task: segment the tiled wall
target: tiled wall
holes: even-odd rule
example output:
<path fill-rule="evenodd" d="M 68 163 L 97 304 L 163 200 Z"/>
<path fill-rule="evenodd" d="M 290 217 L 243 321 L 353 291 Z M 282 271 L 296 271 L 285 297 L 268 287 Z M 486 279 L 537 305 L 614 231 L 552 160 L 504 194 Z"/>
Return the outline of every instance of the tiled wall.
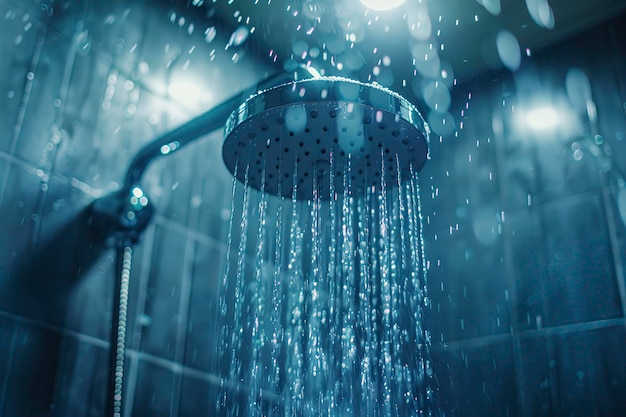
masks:
<path fill-rule="evenodd" d="M 432 158 L 422 172 L 427 259 L 431 262 L 429 289 L 434 304 L 429 323 L 436 339 L 443 335 L 444 344 L 434 346 L 442 408 L 452 416 L 614 416 L 626 414 L 626 399 L 619 393 L 626 389 L 626 349 L 624 279 L 626 205 L 617 201 L 624 198 L 626 163 L 626 38 L 624 15 L 617 19 L 527 59 L 517 73 L 495 73 L 470 81 L 455 90 L 457 135 L 432 140 Z M 585 114 L 575 114 L 567 94 L 567 73 L 573 67 L 585 73 L 590 80 L 591 94 L 598 115 L 595 124 Z M 549 130 L 535 131 L 519 119 L 526 109 L 540 104 L 569 105 L 562 124 Z M 602 135 L 604 145 L 593 145 L 593 135 Z"/>
<path fill-rule="evenodd" d="M 626 407 L 626 341 L 620 260 L 626 260 L 626 232 L 615 198 L 618 190 L 614 177 L 605 183 L 600 180 L 598 162 L 587 150 L 580 162 L 574 159 L 570 139 L 561 132 L 540 136 L 519 133 L 512 124 L 511 109 L 541 91 L 563 96 L 565 72 L 575 66 L 588 74 L 598 114 L 598 132 L 613 149 L 614 168 L 625 170 L 626 35 L 623 18 L 535 58 L 514 76 L 502 73 L 472 81 L 456 90 L 458 137 L 433 138 L 432 157 L 421 176 L 433 311 L 429 317 L 441 407 L 447 416 L 504 416 L 619 415 Z M 107 340 L 114 273 L 113 253 L 92 244 L 84 226 L 86 204 L 117 186 L 134 152 L 149 140 L 254 83 L 271 71 L 261 59 L 223 49 L 231 32 L 208 17 L 195 20 L 188 14 L 147 0 L 98 2 L 0 0 L 0 110 L 0 416 L 102 416 L 105 402 Z M 216 293 L 225 253 L 226 228 L 231 206 L 231 177 L 221 162 L 221 134 L 216 134 L 152 165 L 143 181 L 159 212 L 135 251 L 132 274 L 126 416 L 210 416 L 215 396 Z M 201 92 L 191 103 L 168 92 L 168 87 L 180 80 L 192 80 Z M 215 23 L 219 37 L 208 43 L 205 31 Z"/>
<path fill-rule="evenodd" d="M 118 186 L 134 153 L 146 142 L 249 87 L 275 69 L 238 50 L 224 50 L 232 31 L 213 19 L 173 8 L 170 2 L 33 1 L 1 0 L 0 74 L 0 216 L 3 224 L 0 235 L 0 416 L 103 416 L 106 383 L 108 338 L 115 272 L 113 253 L 94 244 L 85 227 L 87 204 Z M 216 286 L 224 258 L 227 221 L 231 206 L 231 177 L 221 161 L 221 133 L 217 132 L 170 158 L 156 161 L 145 175 L 143 185 L 157 208 L 157 217 L 134 252 L 130 308 L 127 415 L 207 415 L 214 379 L 211 353 L 215 344 L 214 316 Z M 186 97 L 167 88 L 180 81 L 195 83 L 193 95 Z"/>

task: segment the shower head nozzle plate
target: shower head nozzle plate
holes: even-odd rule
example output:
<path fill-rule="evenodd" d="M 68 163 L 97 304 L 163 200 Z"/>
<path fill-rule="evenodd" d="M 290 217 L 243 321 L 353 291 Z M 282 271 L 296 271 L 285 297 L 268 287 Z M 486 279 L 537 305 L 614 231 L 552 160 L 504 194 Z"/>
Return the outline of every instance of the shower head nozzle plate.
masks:
<path fill-rule="evenodd" d="M 403 97 L 378 85 L 366 84 L 340 77 L 320 77 L 288 83 L 259 93 L 251 97 L 230 115 L 226 125 L 223 155 L 226 166 L 239 180 L 267 193 L 304 200 L 315 198 L 316 193 L 321 199 L 334 198 L 333 194 L 361 195 L 366 188 L 384 186 L 392 187 L 406 180 L 422 168 L 428 157 L 428 128 L 418 110 Z"/>

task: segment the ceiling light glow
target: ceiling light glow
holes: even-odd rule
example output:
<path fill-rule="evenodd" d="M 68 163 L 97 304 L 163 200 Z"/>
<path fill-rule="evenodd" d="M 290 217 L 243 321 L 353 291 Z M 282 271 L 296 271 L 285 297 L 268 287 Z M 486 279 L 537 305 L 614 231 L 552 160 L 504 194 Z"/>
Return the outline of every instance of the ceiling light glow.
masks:
<path fill-rule="evenodd" d="M 544 106 L 533 109 L 527 112 L 525 116 L 525 120 L 528 126 L 534 130 L 548 130 L 557 127 L 560 122 L 560 114 L 554 107 L 548 106 Z"/>
<path fill-rule="evenodd" d="M 178 101 L 187 105 L 196 105 L 200 101 L 201 95 L 201 91 L 199 87 L 194 83 L 190 81 L 185 81 L 181 80 L 179 81 L 174 81 L 168 86 L 167 91 L 174 99 Z"/>
<path fill-rule="evenodd" d="M 394 9 L 398 7 L 403 4 L 406 0 L 360 0 L 363 5 L 372 10 L 379 11 L 386 11 Z"/>

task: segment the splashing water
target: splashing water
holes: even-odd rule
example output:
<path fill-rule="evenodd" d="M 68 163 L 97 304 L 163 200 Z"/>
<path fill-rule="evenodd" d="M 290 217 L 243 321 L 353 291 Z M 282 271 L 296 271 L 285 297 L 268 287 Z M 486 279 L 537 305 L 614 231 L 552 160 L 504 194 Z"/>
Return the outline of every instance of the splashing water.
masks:
<path fill-rule="evenodd" d="M 297 201 L 298 165 L 289 170 L 277 164 L 275 175 L 281 175 L 280 187 L 291 188 L 294 197 L 283 199 L 258 192 L 234 179 L 228 254 L 220 298 L 222 329 L 219 353 L 222 376 L 216 414 L 231 416 L 427 416 L 438 415 L 434 397 L 434 382 L 429 358 L 430 336 L 423 324 L 424 309 L 428 307 L 418 182 L 414 171 L 401 179 L 398 161 L 381 151 L 381 166 L 376 178 L 357 177 L 367 184 L 377 183 L 358 196 L 352 194 L 354 175 L 349 154 L 343 170 L 335 171 L 335 155 L 330 155 L 328 165 L 312 171 L 321 173 L 314 181 L 313 199 L 306 201 Z M 274 168 L 274 161 L 263 161 L 263 172 Z M 335 180 L 343 181 L 343 191 L 336 193 Z M 246 161 L 240 160 L 236 164 L 247 173 Z"/>

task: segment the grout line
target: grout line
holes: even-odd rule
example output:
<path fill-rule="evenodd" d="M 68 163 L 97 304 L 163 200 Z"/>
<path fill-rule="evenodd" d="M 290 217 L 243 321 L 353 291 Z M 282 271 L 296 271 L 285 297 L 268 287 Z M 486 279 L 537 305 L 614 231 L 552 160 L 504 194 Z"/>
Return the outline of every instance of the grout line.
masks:
<path fill-rule="evenodd" d="M 502 230 L 501 237 L 505 270 L 507 281 L 507 285 L 505 297 L 507 302 L 507 308 L 509 315 L 509 326 L 512 330 L 518 328 L 520 322 L 519 312 L 517 308 L 518 302 L 518 288 L 513 260 L 514 254 L 511 223 L 505 221 L 502 217 Z M 503 165 L 506 161 L 505 152 L 503 148 L 506 138 L 504 132 L 504 124 L 501 112 L 493 109 L 492 114 L 492 133 L 494 138 L 493 143 L 495 158 L 495 169 L 497 177 L 497 185 L 499 201 L 503 216 L 508 213 L 503 209 L 506 193 L 505 179 L 507 176 Z M 524 382 L 524 364 L 522 356 L 521 341 L 519 335 L 513 333 L 512 340 L 512 348 L 516 388 L 516 401 L 521 416 L 528 416 L 525 398 Z M 499 121 L 498 125 L 503 128 L 495 129 L 495 120 Z"/>
<path fill-rule="evenodd" d="M 514 334 L 503 334 L 449 342 L 442 347 L 436 347 L 437 352 L 477 348 L 511 341 L 515 335 L 522 340 L 558 335 L 563 335 L 571 333 L 602 329 L 611 327 L 624 326 L 625 318 L 608 319 L 536 329 L 527 330 Z M 128 356 L 140 359 L 174 372 L 212 383 L 220 384 L 220 378 L 214 374 L 177 363 L 169 359 L 165 359 L 136 349 L 128 349 Z M 54 332 L 97 347 L 108 349 L 109 342 L 96 337 L 65 329 L 36 320 L 22 317 L 8 312 L 0 311 L 0 316 L 15 320 L 18 325 L 28 325 Z"/>
<path fill-rule="evenodd" d="M 29 103 L 35 77 L 29 79 L 29 75 L 35 73 L 40 59 L 44 44 L 46 40 L 48 28 L 49 24 L 44 24 L 35 46 L 33 52 L 26 77 L 26 81 L 23 88 L 20 104 L 13 128 L 13 130 L 10 141 L 9 154 L 14 155 L 16 151 L 19 137 L 21 133 L 22 126 Z M 8 183 L 10 165 L 6 166 L 2 182 L 0 186 L 0 206 L 3 204 Z"/>
<path fill-rule="evenodd" d="M 137 294 L 134 322 L 131 338 L 131 348 L 140 349 L 143 333 L 139 318 L 145 311 L 147 296 L 147 288 L 149 283 L 155 237 L 155 223 L 152 226 L 147 228 L 143 236 L 142 245 L 142 254 L 140 272 L 139 277 L 134 277 L 134 282 L 138 282 L 138 287 Z M 131 282 L 130 286 L 136 285 Z"/>
<path fill-rule="evenodd" d="M 613 262 L 612 267 L 619 295 L 622 313 L 623 317 L 626 318 L 626 281 L 624 271 L 624 267 L 620 250 L 620 240 L 616 225 L 618 221 L 614 207 L 614 197 L 608 177 L 611 172 L 601 172 L 600 175 L 603 186 L 601 203 L 604 209 L 605 221 L 607 225 L 607 231 L 611 255 Z M 626 319 L 624 324 L 626 327 Z"/>
<path fill-rule="evenodd" d="M 195 241 L 190 237 L 188 232 L 186 237 L 184 253 L 184 261 L 181 279 L 178 312 L 174 357 L 174 362 L 180 364 L 184 363 L 190 304 L 191 294 L 193 262 L 195 249 Z M 176 416 L 179 411 L 182 383 L 182 379 L 175 376 L 172 387 L 172 394 L 171 415 Z"/>
<path fill-rule="evenodd" d="M 226 244 L 217 238 L 201 232 L 194 228 L 191 228 L 175 220 L 155 212 L 154 219 L 154 223 L 158 224 L 168 229 L 174 230 L 182 235 L 188 234 L 193 239 L 198 242 L 219 250 L 224 253 L 226 249 Z M 38 177 L 46 177 L 46 174 L 42 168 L 31 162 L 5 152 L 0 150 L 0 159 L 7 162 L 7 166 L 6 170 L 10 170 L 12 164 L 19 167 Z M 83 182 L 77 178 L 65 175 L 59 172 L 54 172 L 52 175 L 71 184 L 75 188 L 94 200 L 106 194 L 107 190 L 96 189 Z M 9 181 L 7 176 L 5 181 Z"/>
<path fill-rule="evenodd" d="M 139 317 L 144 314 L 147 296 L 147 288 L 150 276 L 150 268 L 152 261 L 153 250 L 155 231 L 155 223 L 144 231 L 142 245 L 143 243 L 140 273 L 139 277 L 133 277 L 134 279 L 129 285 L 134 286 L 133 282 L 138 281 L 137 300 L 132 330 L 127 328 L 127 332 L 132 331 L 132 334 L 126 336 L 130 339 L 130 347 L 126 352 L 129 362 L 126 374 L 128 376 L 124 393 L 123 394 L 125 400 L 123 414 L 126 417 L 131 417 L 135 398 L 135 390 L 138 378 L 138 359 L 129 353 L 141 349 L 142 332 Z M 131 277 L 133 268 L 131 264 Z"/>
<path fill-rule="evenodd" d="M 49 331 L 68 337 L 72 338 L 78 341 L 86 343 L 98 347 L 108 349 L 109 345 L 109 342 L 94 336 L 89 335 L 61 327 L 61 326 L 49 324 L 39 320 L 29 318 L 5 311 L 0 310 L 0 317 L 7 318 L 13 320 L 18 324 L 27 325 Z"/>
<path fill-rule="evenodd" d="M 7 360 L 7 370 L 0 393 L 0 417 L 3 416 L 3 408 L 5 401 L 7 391 L 9 384 L 9 378 L 11 374 L 12 363 L 16 348 L 19 323 L 15 323 L 12 333 L 11 339 L 11 343 Z"/>
<path fill-rule="evenodd" d="M 176 363 L 184 364 L 187 343 L 187 339 L 189 324 L 191 297 L 194 275 L 194 262 L 197 245 L 198 240 L 194 238 L 194 233 L 197 229 L 200 215 L 198 210 L 190 210 L 189 214 L 188 225 L 185 229 L 186 233 L 184 260 L 181 282 L 178 315 L 179 318 L 176 336 L 175 359 Z M 173 380 L 171 414 L 174 416 L 178 415 L 179 411 L 182 394 L 182 377 L 176 376 Z M 193 183 L 191 191 L 193 195 L 200 191 L 202 182 L 196 179 Z M 195 174 L 198 168 L 198 164 L 194 163 L 192 171 Z M 195 157 L 193 162 L 197 162 Z"/>
<path fill-rule="evenodd" d="M 138 378 L 138 370 L 139 368 L 138 363 L 138 359 L 137 355 L 132 355 L 131 351 L 127 350 L 126 355 L 128 359 L 129 364 L 129 368 L 127 373 L 128 377 L 126 382 L 126 386 L 123 393 L 124 402 L 123 406 L 122 415 L 125 417 L 132 417 L 132 413 L 134 404 L 136 389 Z"/>
<path fill-rule="evenodd" d="M 558 335 L 562 335 L 572 333 L 618 326 L 624 326 L 626 319 L 620 317 L 618 318 L 604 319 L 600 320 L 549 327 L 538 329 L 532 329 L 510 334 L 503 334 L 486 336 L 469 339 L 452 341 L 445 343 L 443 347 L 437 350 L 453 350 L 475 348 L 511 341 L 513 337 L 518 337 L 522 340 Z"/>
<path fill-rule="evenodd" d="M 235 385 L 232 381 L 223 381 L 220 377 L 215 374 L 194 369 L 178 363 L 176 363 L 171 360 L 162 358 L 142 352 L 134 350 L 128 351 L 128 356 L 134 358 L 134 362 L 139 360 L 162 368 L 171 372 L 176 376 L 184 376 L 209 383 L 214 386 L 219 387 L 224 383 L 226 387 Z M 264 391 L 264 397 L 270 401 L 279 401 L 278 397 Z"/>
<path fill-rule="evenodd" d="M 532 206 L 519 207 L 510 209 L 504 209 L 507 216 L 513 216 L 522 215 L 530 208 L 538 208 L 553 209 L 561 205 L 572 205 L 587 201 L 594 197 L 598 197 L 598 192 L 602 192 L 602 185 L 597 185 L 599 186 L 577 193 L 564 196 L 557 196 L 553 198 L 544 200 L 536 196 L 533 196 Z"/>
<path fill-rule="evenodd" d="M 222 253 L 226 252 L 227 244 L 215 237 L 210 236 L 195 229 L 184 225 L 174 220 L 168 218 L 160 214 L 155 214 L 154 218 L 155 222 L 164 228 L 175 231 L 181 235 L 186 235 L 194 241 L 218 250 Z"/>

